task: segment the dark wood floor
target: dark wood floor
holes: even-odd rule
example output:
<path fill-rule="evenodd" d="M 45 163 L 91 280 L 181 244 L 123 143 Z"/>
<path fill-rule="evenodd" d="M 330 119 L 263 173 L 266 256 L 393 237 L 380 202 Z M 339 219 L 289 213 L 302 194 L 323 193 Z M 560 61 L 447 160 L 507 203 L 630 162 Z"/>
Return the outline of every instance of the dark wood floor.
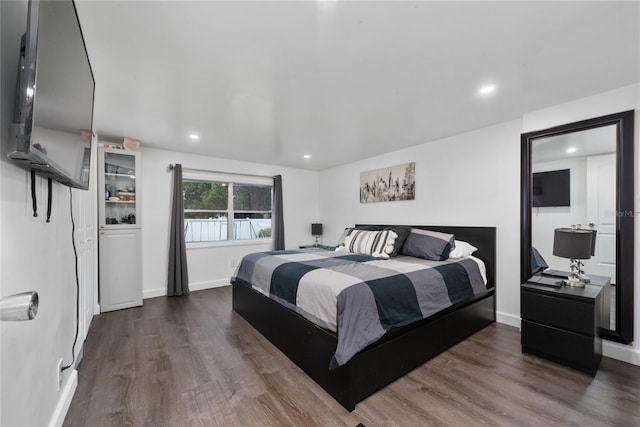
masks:
<path fill-rule="evenodd" d="M 187 297 L 146 299 L 143 307 L 104 314 L 96 317 L 85 345 L 84 358 L 79 368 L 79 384 L 64 426 L 264 426 L 273 425 L 296 426 L 374 426 L 469 425 L 540 426 L 559 425 L 592 426 L 599 425 L 640 426 L 640 367 L 604 358 L 596 379 L 535 357 L 521 354 L 519 329 L 503 325 L 491 325 L 360 403 L 352 414 L 346 411 L 231 309 L 231 287 L 194 292 Z"/>

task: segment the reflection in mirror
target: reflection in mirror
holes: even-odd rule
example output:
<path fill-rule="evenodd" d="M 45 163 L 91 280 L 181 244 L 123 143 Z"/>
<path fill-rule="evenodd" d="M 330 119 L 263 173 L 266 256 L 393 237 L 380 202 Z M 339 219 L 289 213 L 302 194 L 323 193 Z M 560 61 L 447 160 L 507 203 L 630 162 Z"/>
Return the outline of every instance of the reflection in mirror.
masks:
<path fill-rule="evenodd" d="M 602 328 L 615 330 L 616 242 L 616 161 L 617 125 L 611 125 L 586 130 L 534 139 L 531 154 L 533 178 L 533 209 L 531 217 L 532 244 L 552 270 L 569 271 L 569 260 L 553 255 L 554 229 L 579 224 L 584 228 L 594 228 L 597 232 L 596 246 L 593 257 L 584 261 L 586 275 L 595 278 L 591 283 L 603 285 Z M 596 280 L 600 276 L 607 279 Z"/>

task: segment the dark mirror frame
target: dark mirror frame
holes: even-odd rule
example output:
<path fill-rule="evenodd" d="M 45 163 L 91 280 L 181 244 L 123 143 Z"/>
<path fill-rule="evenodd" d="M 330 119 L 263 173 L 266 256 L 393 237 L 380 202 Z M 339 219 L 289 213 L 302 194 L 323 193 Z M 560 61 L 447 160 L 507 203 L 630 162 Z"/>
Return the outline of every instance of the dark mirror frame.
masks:
<path fill-rule="evenodd" d="M 617 124 L 616 162 L 617 166 L 616 187 L 617 222 L 616 227 L 616 330 L 602 329 L 602 338 L 623 343 L 633 342 L 634 302 L 634 201 L 635 196 L 634 185 L 634 110 L 618 113 L 558 126 L 543 130 L 521 134 L 521 283 L 525 283 L 531 276 L 532 210 L 532 147 L 536 139 Z"/>

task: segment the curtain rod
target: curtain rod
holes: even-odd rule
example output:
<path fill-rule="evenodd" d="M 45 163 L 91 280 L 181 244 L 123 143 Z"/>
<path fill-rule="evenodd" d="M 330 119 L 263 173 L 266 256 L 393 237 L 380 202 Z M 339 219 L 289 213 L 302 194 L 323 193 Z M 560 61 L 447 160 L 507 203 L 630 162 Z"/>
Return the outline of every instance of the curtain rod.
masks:
<path fill-rule="evenodd" d="M 231 172 L 226 172 L 209 170 L 205 169 L 191 168 L 183 167 L 182 169 L 186 171 L 200 172 L 211 173 L 220 173 L 232 175 L 245 176 L 250 177 L 269 178 L 273 178 L 273 176 L 250 174 Z M 174 169 L 174 165 L 173 164 L 169 164 L 168 168 L 168 172 Z"/>

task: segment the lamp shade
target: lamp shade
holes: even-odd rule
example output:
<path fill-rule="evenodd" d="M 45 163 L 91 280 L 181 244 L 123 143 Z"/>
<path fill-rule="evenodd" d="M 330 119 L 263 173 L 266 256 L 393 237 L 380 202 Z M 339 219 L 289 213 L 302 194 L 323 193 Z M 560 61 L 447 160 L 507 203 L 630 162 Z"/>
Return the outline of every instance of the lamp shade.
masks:
<path fill-rule="evenodd" d="M 323 225 L 320 223 L 312 223 L 311 226 L 311 234 L 314 236 L 318 236 L 323 234 Z"/>
<path fill-rule="evenodd" d="M 553 255 L 564 258 L 573 259 L 589 259 L 591 256 L 595 241 L 595 236 L 592 230 L 588 230 L 565 228 L 559 228 L 555 230 L 554 238 Z"/>

